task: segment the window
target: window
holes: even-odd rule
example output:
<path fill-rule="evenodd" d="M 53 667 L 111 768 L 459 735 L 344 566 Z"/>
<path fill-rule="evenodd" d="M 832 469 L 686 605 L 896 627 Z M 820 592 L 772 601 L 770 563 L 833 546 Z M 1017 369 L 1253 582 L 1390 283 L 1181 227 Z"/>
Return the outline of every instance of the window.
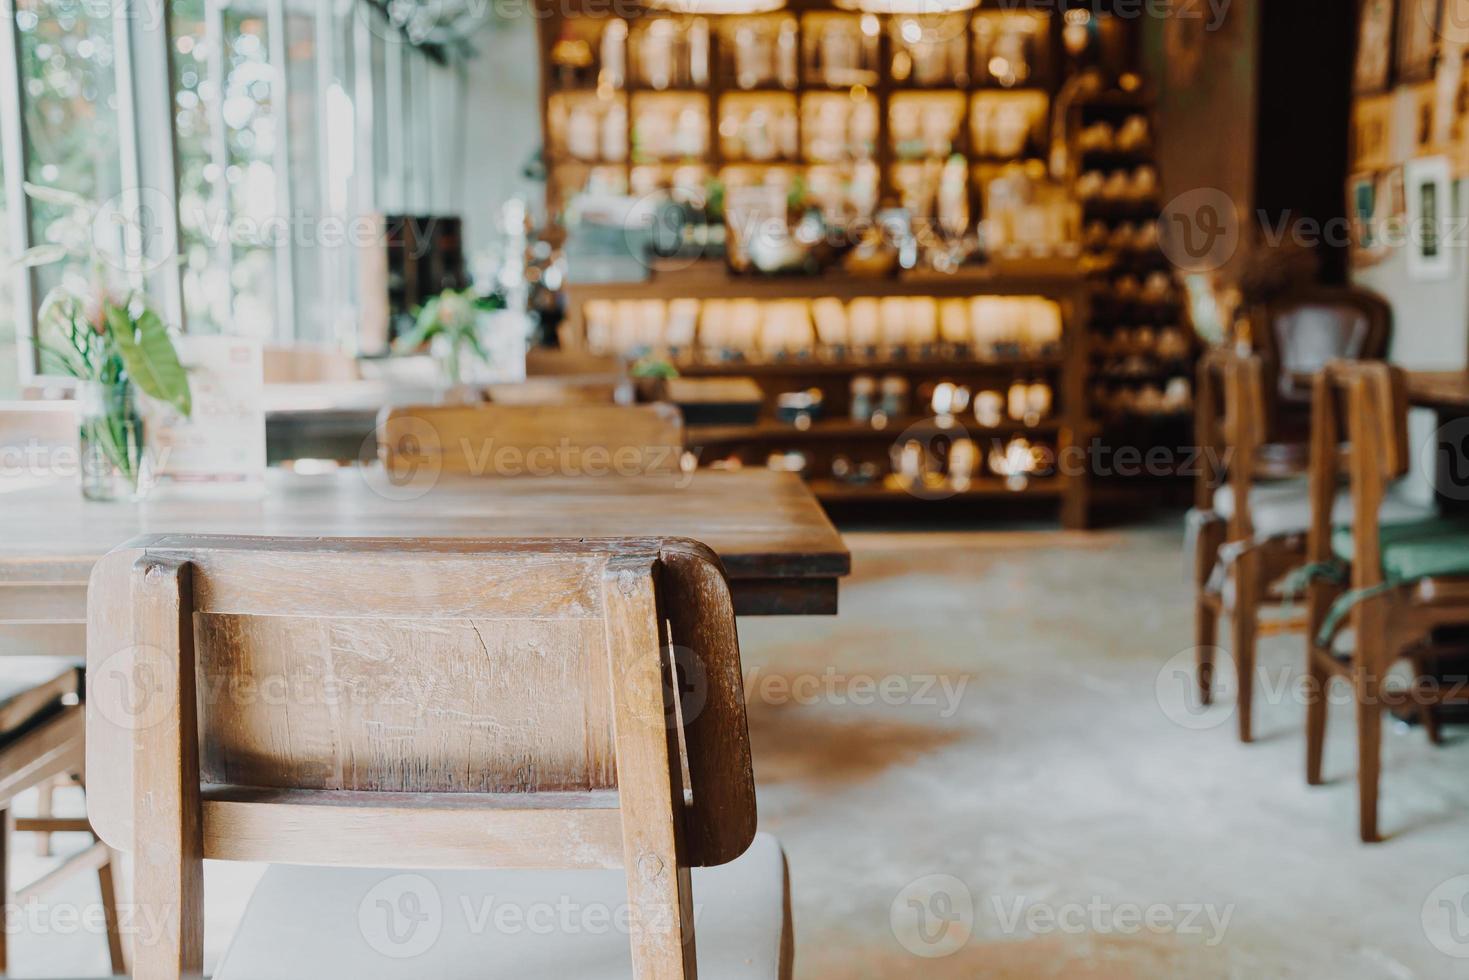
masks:
<path fill-rule="evenodd" d="M 62 0 L 17 0 L 14 13 L 19 57 L 26 180 L 70 191 L 100 203 L 115 198 L 122 190 L 118 137 L 118 102 L 113 22 L 109 6 Z M 30 242 L 56 241 L 70 234 L 107 233 L 109 228 L 74 229 L 59 221 L 66 209 L 37 200 L 30 202 Z M 37 298 L 60 282 L 67 269 L 60 263 L 36 268 L 33 281 Z"/>
<path fill-rule="evenodd" d="M 13 296 L 13 275 L 0 275 L 0 400 L 13 399 L 18 393 L 20 375 L 17 342 L 17 319 Z M 0 155 L 0 257 L 15 253 L 10 241 L 9 226 L 10 222 L 5 175 L 4 158 Z"/>
<path fill-rule="evenodd" d="M 375 0 L 171 0 L 154 8 L 166 17 L 117 17 L 116 5 L 75 0 L 11 0 L 1 24 L 0 63 L 0 159 L 15 164 L 0 197 L 0 253 L 7 259 L 34 245 L 88 235 L 105 247 L 123 247 L 125 229 L 105 220 L 88 229 L 68 228 L 64 207 L 38 200 L 16 204 L 21 179 L 62 189 L 140 216 L 148 188 L 163 194 L 167 248 L 172 248 L 172 220 L 177 220 L 178 260 L 125 270 L 133 286 L 147 289 L 185 330 L 352 346 L 358 335 L 357 263 L 369 215 L 384 207 L 456 211 L 463 182 L 443 179 L 443 147 L 459 145 L 455 112 L 463 103 L 464 73 L 408 43 Z M 16 347 L 27 361 L 36 311 L 44 294 L 69 272 L 62 264 L 0 281 L 0 396 L 14 388 Z M 28 207 L 26 219 L 4 223 L 7 208 Z M 20 378 L 29 378 L 36 365 L 20 364 Z"/>

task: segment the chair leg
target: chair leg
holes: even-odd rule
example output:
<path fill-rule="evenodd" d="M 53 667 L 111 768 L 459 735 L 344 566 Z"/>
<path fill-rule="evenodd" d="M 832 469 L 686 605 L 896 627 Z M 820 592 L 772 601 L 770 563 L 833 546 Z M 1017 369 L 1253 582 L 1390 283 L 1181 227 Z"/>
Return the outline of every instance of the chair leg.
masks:
<path fill-rule="evenodd" d="M 36 809 L 38 818 L 43 819 L 51 817 L 54 811 L 54 794 L 57 782 L 53 780 L 48 780 L 41 783 L 37 788 L 38 799 Z M 34 834 L 35 850 L 36 855 L 42 857 L 52 857 L 52 836 L 49 832 L 39 831 Z"/>
<path fill-rule="evenodd" d="M 1215 604 L 1207 597 L 1201 596 L 1196 603 L 1196 621 L 1195 644 L 1197 663 L 1197 682 L 1199 686 L 1200 703 L 1206 706 L 1213 703 L 1212 686 L 1214 666 L 1214 647 L 1217 641 L 1218 610 Z"/>
<path fill-rule="evenodd" d="M 113 974 L 123 977 L 127 972 L 123 948 L 116 897 L 116 890 L 113 869 L 114 856 L 98 868 L 97 874 L 106 929 L 109 957 Z"/>
<path fill-rule="evenodd" d="M 9 905 L 11 892 L 9 886 L 9 855 L 11 815 L 8 800 L 4 807 L 0 809 L 0 897 L 5 905 Z M 8 975 L 8 930 L 0 927 L 0 976 Z"/>
<path fill-rule="evenodd" d="M 1308 785 L 1316 786 L 1322 784 L 1323 753 L 1327 719 L 1329 686 L 1333 675 L 1320 658 L 1325 655 L 1314 647 L 1314 638 L 1307 638 L 1306 777 Z"/>
<path fill-rule="evenodd" d="M 1359 819 L 1361 840 L 1367 844 L 1380 840 L 1378 829 L 1378 802 L 1380 777 L 1382 725 L 1381 679 L 1373 652 L 1360 636 L 1355 681 L 1358 733 L 1359 771 Z"/>
<path fill-rule="evenodd" d="M 1246 743 L 1252 742 L 1252 724 L 1256 642 L 1257 638 L 1260 595 L 1258 554 L 1247 550 L 1234 562 L 1235 589 L 1233 614 L 1231 618 L 1233 649 L 1237 679 L 1239 738 Z"/>

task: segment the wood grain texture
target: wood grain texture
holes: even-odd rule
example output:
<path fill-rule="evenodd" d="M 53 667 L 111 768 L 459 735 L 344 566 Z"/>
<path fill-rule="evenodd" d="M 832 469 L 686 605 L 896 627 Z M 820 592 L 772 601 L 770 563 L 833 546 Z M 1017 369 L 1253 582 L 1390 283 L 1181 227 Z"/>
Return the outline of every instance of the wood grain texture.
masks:
<path fill-rule="evenodd" d="M 648 980 L 692 980 L 696 975 L 692 888 L 682 815 L 685 797 L 679 746 L 677 699 L 671 666 L 665 655 L 655 580 L 655 560 L 649 556 L 626 556 L 608 561 L 604 576 L 609 681 L 612 693 L 624 859 L 632 920 L 631 937 L 633 974 Z"/>
<path fill-rule="evenodd" d="M 1411 404 L 1415 406 L 1450 412 L 1469 412 L 1469 370 L 1453 371 L 1406 371 L 1406 396 Z"/>
<path fill-rule="evenodd" d="M 133 787 L 148 774 L 137 753 L 138 731 L 153 732 L 169 715 L 152 698 L 169 693 L 154 677 L 157 655 L 133 641 L 144 627 L 128 580 L 134 566 L 169 562 L 189 568 L 199 730 L 198 782 L 280 792 L 346 794 L 354 806 L 382 793 L 457 794 L 472 808 L 504 809 L 503 797 L 529 799 L 540 794 L 606 792 L 617 786 L 603 591 L 608 556 L 634 556 L 660 570 L 656 580 L 688 670 L 700 679 L 699 701 L 682 717 L 693 801 L 679 821 L 693 842 L 687 857 L 696 865 L 724 864 L 744 851 L 754 833 L 754 800 L 738 649 L 728 586 L 712 551 L 694 541 L 675 539 L 420 541 L 405 544 L 383 539 L 277 539 L 156 535 L 114 552 L 97 564 L 90 585 L 88 751 L 92 816 L 100 834 L 118 849 L 136 850 Z M 329 811 L 308 826 L 296 817 L 260 817 L 261 798 L 227 800 L 204 793 L 205 852 L 213 856 L 232 835 L 212 821 L 246 821 L 251 842 L 270 821 L 290 837 L 294 854 L 328 840 Z M 473 862 L 484 828 L 466 827 L 435 853 Z M 256 842 L 218 852 L 268 859 L 266 845 Z M 584 816 L 583 839 L 601 841 L 602 818 Z M 514 589 L 505 584 L 508 568 L 520 568 Z M 344 859 L 343 846 L 325 852 Z"/>
<path fill-rule="evenodd" d="M 418 538 L 557 537 L 689 537 L 703 542 L 717 553 L 730 581 L 739 614 L 833 614 L 836 580 L 850 572 L 850 555 L 834 527 L 797 475 L 757 470 L 634 477 L 594 476 L 489 480 L 443 474 L 419 493 L 395 494 L 380 469 L 370 466 L 311 476 L 268 470 L 266 497 L 257 501 L 159 500 L 138 505 L 88 503 L 81 498 L 74 483 L 66 480 L 0 494 L 6 517 L 6 533 L 0 537 L 0 581 L 16 586 L 54 580 L 61 564 L 67 581 L 84 581 L 93 564 L 106 553 L 142 533 L 297 535 L 321 538 L 379 536 L 403 542 Z M 81 590 L 68 586 L 66 606 L 54 610 L 64 623 L 83 624 L 87 618 Z"/>
<path fill-rule="evenodd" d="M 136 612 L 132 637 L 137 665 L 153 687 L 151 694 L 165 710 L 149 723 L 139 724 L 121 748 L 131 750 L 133 782 L 129 799 L 135 827 L 146 828 L 134 850 L 134 901 L 153 912 L 160 927 L 156 935 L 136 938 L 130 951 L 134 977 L 149 980 L 203 975 L 203 851 L 195 693 L 195 659 L 192 602 L 193 570 L 186 560 L 145 555 L 130 567 L 130 597 Z"/>
<path fill-rule="evenodd" d="M 622 476 L 678 472 L 684 442 L 682 417 L 676 407 L 667 404 L 629 405 L 559 403 L 555 404 L 481 404 L 438 406 L 410 406 L 384 409 L 379 425 L 379 455 L 391 473 L 433 464 L 446 472 L 491 477 L 507 477 L 612 474 Z"/>
<path fill-rule="evenodd" d="M 273 539 L 161 535 L 140 539 L 97 563 L 90 585 L 88 747 L 90 809 L 104 841 L 135 853 L 135 897 L 162 919 L 161 939 L 133 948 L 135 976 L 168 980 L 197 973 L 201 957 L 203 858 L 405 867 L 624 867 L 634 916 L 631 940 L 635 974 L 641 978 L 693 978 L 696 972 L 690 866 L 731 861 L 750 844 L 756 817 L 740 668 L 729 590 L 714 554 L 697 542 L 675 539 L 428 541 Z M 689 678 L 702 678 L 707 697 L 686 696 L 676 673 L 680 661 Z"/>
<path fill-rule="evenodd" d="M 622 867 L 622 825 L 617 792 L 471 794 L 345 793 L 207 786 L 202 791 L 205 853 L 213 859 L 411 869 L 480 866 L 520 869 L 566 868 L 584 870 Z"/>

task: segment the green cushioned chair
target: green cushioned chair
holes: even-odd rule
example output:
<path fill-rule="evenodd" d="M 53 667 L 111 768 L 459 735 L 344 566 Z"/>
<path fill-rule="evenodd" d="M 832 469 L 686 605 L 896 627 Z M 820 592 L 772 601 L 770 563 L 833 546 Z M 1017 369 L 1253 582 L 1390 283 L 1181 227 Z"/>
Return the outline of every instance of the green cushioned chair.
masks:
<path fill-rule="evenodd" d="M 1381 560 L 1385 579 L 1393 585 L 1405 584 L 1427 578 L 1469 575 L 1469 518 L 1437 516 L 1420 520 L 1383 525 L 1380 531 Z M 1335 557 L 1348 563 L 1355 557 L 1352 527 L 1338 527 L 1333 531 L 1332 544 Z"/>

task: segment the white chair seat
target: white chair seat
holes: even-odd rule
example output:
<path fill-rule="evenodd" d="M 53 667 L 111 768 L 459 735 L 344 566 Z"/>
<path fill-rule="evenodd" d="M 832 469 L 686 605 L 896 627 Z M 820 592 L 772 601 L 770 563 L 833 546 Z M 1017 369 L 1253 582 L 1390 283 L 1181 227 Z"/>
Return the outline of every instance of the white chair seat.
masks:
<path fill-rule="evenodd" d="M 312 980 L 324 976 L 358 980 L 475 980 L 553 978 L 624 980 L 632 975 L 625 876 L 622 871 L 397 871 L 276 865 L 267 871 L 251 898 L 240 926 L 214 974 L 215 980 Z M 700 974 L 724 980 L 778 980 L 790 941 L 785 857 L 776 838 L 761 833 L 743 856 L 726 866 L 693 870 L 697 962 Z"/>
<path fill-rule="evenodd" d="M 1256 538 L 1261 539 L 1307 532 L 1310 524 L 1310 505 L 1308 479 L 1302 478 L 1254 484 L 1250 491 L 1250 505 Z M 1432 509 L 1406 499 L 1399 487 L 1394 487 L 1386 496 L 1379 516 L 1383 524 L 1417 520 L 1433 515 Z M 1353 521 L 1352 501 L 1348 490 L 1339 492 L 1334 503 L 1332 519 L 1334 525 L 1350 525 Z M 1234 514 L 1233 486 L 1226 484 L 1215 490 L 1214 511 L 1228 521 Z"/>

